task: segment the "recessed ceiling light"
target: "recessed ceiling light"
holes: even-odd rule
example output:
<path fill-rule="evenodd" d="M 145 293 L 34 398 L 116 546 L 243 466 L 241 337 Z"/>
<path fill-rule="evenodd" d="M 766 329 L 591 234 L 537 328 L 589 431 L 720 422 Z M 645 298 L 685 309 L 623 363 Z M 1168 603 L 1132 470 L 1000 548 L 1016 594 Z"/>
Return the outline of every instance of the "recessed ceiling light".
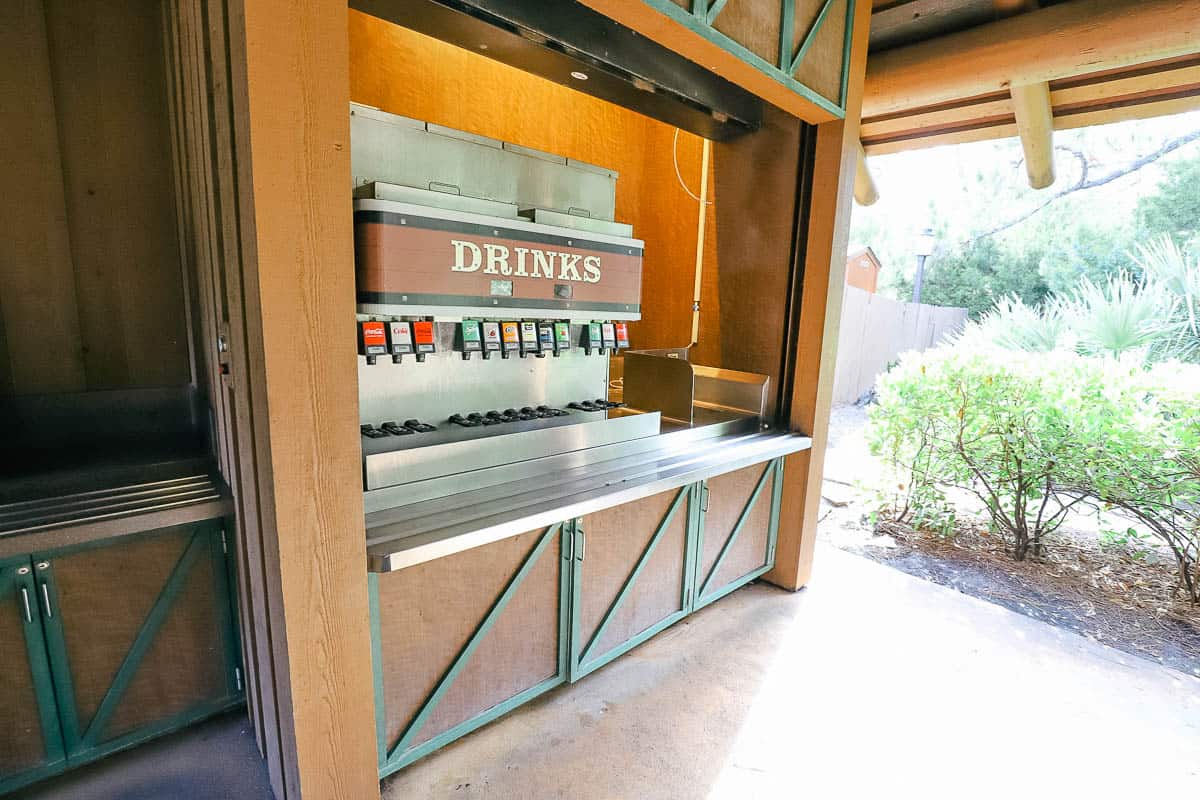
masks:
<path fill-rule="evenodd" d="M 480 50 L 486 50 L 488 49 L 488 45 L 486 43 L 482 43 L 478 46 Z"/>
<path fill-rule="evenodd" d="M 571 77 L 577 80 L 583 81 L 587 80 L 589 76 L 585 73 L 580 71 L 572 71 L 570 74 Z"/>

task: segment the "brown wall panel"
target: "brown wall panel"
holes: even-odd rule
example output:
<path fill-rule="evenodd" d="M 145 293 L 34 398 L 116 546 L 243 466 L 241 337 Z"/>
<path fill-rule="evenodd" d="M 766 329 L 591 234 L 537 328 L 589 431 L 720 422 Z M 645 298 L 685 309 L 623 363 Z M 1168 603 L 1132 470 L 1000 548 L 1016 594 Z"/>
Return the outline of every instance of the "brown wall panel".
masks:
<path fill-rule="evenodd" d="M 0 216 L 5 230 L 0 239 L 0 326 L 5 346 L 0 352 L 0 392 L 32 393 L 81 390 L 86 387 L 80 343 L 75 280 L 67 229 L 62 170 L 42 0 L 10 0 L 0 5 L 0 137 L 5 153 L 0 159 Z"/>
<path fill-rule="evenodd" d="M 7 148 L 0 175 L 6 191 L 0 205 L 7 232 L 0 246 L 0 323 L 4 330 L 4 352 L 0 354 L 0 391 L 18 394 L 172 386 L 191 381 L 184 286 L 180 264 L 161 29 L 158 15 L 136 0 L 99 0 L 85 4 L 63 0 L 17 0 L 0 8 L 0 89 L 0 135 Z"/>
<path fill-rule="evenodd" d="M 723 321 L 719 330 L 719 355 L 713 365 L 765 374 L 772 378 L 771 411 L 781 368 L 797 193 L 797 175 L 800 167 L 801 121 L 767 105 L 762 128 L 758 133 L 715 146 L 716 195 L 722 200 L 716 207 L 716 234 L 719 269 L 720 314 Z"/>
<path fill-rule="evenodd" d="M 186 384 L 190 379 L 182 278 L 179 257 L 161 32 L 158 15 L 129 0 L 103 0 L 82 4 L 66 0 L 46 0 L 46 15 L 67 213 L 80 314 L 79 328 L 89 389 L 127 388 Z"/>

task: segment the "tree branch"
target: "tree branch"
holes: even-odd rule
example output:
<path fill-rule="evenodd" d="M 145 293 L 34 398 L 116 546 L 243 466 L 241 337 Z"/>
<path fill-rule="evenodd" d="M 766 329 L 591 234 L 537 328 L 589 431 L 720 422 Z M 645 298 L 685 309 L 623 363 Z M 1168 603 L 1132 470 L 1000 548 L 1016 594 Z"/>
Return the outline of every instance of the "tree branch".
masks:
<path fill-rule="evenodd" d="M 1087 161 L 1083 154 L 1073 149 L 1060 146 L 1056 148 L 1069 152 L 1079 160 L 1082 166 L 1079 178 L 1072 184 L 1056 192 L 1043 202 L 1031 209 L 1016 216 L 991 229 L 968 238 L 967 244 L 1003 232 L 1029 219 L 1063 197 L 1079 191 L 1100 187 L 1143 168 L 1185 145 L 1200 139 L 1200 129 L 1164 142 L 1160 147 L 1120 168 L 1095 178 L 1090 177 Z"/>

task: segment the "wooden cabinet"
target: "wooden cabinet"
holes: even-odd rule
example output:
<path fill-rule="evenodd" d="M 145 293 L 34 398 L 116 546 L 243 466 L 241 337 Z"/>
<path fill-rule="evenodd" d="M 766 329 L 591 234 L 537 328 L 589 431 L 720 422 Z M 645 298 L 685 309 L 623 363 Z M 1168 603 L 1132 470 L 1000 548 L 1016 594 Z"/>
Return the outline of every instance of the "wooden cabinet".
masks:
<path fill-rule="evenodd" d="M 700 608 L 767 572 L 773 567 L 782 487 L 783 458 L 755 465 L 713 477 L 700 486 L 701 510 L 697 532 L 694 608 Z"/>
<path fill-rule="evenodd" d="M 393 572 L 369 574 L 380 776 L 386 776 L 568 680 L 578 680 L 712 601 L 763 574 L 773 565 L 783 466 L 782 458 L 731 472 Z"/>
<path fill-rule="evenodd" d="M 577 679 L 614 659 L 685 616 L 690 611 L 692 546 L 696 507 L 696 486 L 686 486 L 584 516 L 574 522 L 577 544 L 572 577 L 572 610 L 571 681 Z"/>
<path fill-rule="evenodd" d="M 220 524 L 205 523 L 123 538 L 116 542 L 37 553 L 0 564 L 0 634 L 24 647 L 4 647 L 0 659 L 6 678 L 0 686 L 0 725 L 16 734 L 11 746 L 0 747 L 0 793 L 175 729 L 240 702 L 242 691 L 227 558 Z"/>
<path fill-rule="evenodd" d="M 59 726 L 36 585 L 30 560 L 26 557 L 0 562 L 0 672 L 0 734 L 4 745 L 0 747 L 0 793 L 53 773 L 64 764 L 65 754 Z"/>
<path fill-rule="evenodd" d="M 567 573 L 569 569 L 571 525 L 557 524 L 394 572 L 369 575 L 372 616 L 380 774 L 387 775 L 564 681 L 567 673 Z"/>

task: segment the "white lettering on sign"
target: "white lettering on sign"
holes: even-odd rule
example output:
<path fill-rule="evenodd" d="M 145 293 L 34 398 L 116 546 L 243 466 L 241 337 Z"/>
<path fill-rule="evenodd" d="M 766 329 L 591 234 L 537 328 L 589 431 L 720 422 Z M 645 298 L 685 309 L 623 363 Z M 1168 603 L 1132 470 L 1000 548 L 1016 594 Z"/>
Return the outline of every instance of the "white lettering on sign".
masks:
<path fill-rule="evenodd" d="M 504 245 L 489 243 L 485 243 L 483 247 L 487 257 L 487 264 L 483 272 L 490 274 L 496 274 L 511 275 L 511 269 L 508 262 L 509 254 L 509 249 Z"/>
<path fill-rule="evenodd" d="M 524 277 L 544 278 L 553 280 L 598 283 L 601 278 L 601 257 L 596 255 L 582 256 L 578 254 L 518 246 L 512 248 L 496 243 L 484 243 L 481 247 L 471 242 L 462 240 L 449 240 L 454 249 L 454 259 L 450 270 L 460 272 L 476 272 L 482 267 L 485 274 Z M 515 253 L 515 269 L 512 257 Z"/>
<path fill-rule="evenodd" d="M 482 261 L 482 253 L 479 247 L 473 243 L 459 240 L 450 240 L 455 250 L 455 260 L 451 269 L 454 271 L 473 272 L 480 268 Z M 471 254 L 471 261 L 470 265 L 466 265 L 465 254 L 469 250 Z"/>

